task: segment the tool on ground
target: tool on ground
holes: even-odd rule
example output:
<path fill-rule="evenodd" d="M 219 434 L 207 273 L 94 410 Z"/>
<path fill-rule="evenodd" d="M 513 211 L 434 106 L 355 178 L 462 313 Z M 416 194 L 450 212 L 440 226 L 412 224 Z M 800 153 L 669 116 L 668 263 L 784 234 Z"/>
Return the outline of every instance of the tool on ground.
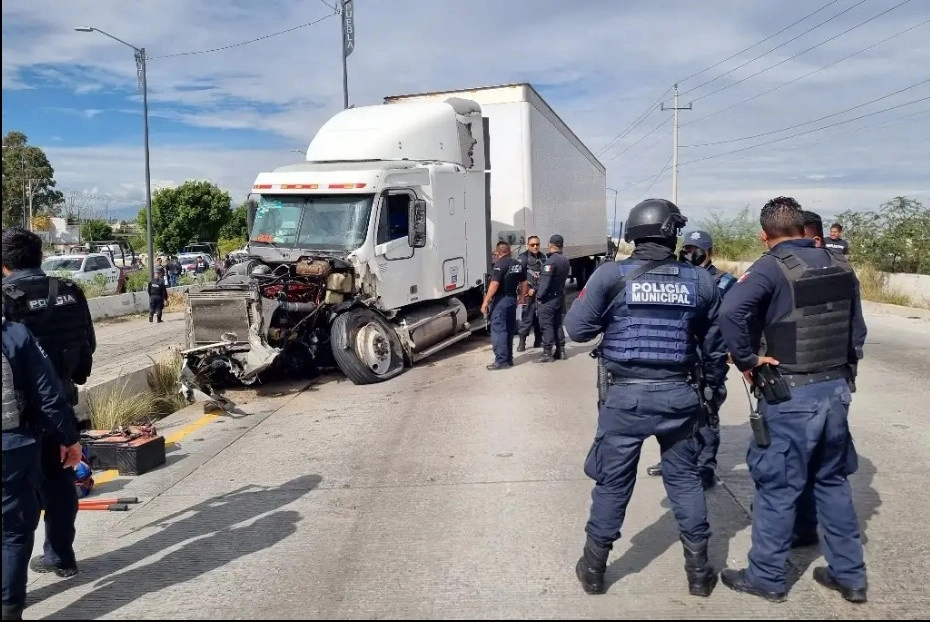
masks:
<path fill-rule="evenodd" d="M 128 511 L 129 507 L 127 504 L 90 504 L 79 502 L 78 507 L 79 511 L 82 510 L 115 511 Z"/>

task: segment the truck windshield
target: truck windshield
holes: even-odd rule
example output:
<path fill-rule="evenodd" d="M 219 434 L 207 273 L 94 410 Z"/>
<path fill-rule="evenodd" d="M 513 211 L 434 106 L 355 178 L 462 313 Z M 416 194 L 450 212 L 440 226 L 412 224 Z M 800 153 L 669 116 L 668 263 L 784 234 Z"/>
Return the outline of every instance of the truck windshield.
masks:
<path fill-rule="evenodd" d="M 287 247 L 323 250 L 355 250 L 364 244 L 373 202 L 373 195 L 262 195 L 257 206 L 250 238 L 252 242 L 273 244 Z"/>

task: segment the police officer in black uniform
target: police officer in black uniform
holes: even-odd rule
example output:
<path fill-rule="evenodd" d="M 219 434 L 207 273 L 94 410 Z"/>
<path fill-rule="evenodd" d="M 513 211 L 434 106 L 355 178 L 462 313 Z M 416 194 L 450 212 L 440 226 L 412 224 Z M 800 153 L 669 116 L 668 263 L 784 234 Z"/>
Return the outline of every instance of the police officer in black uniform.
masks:
<path fill-rule="evenodd" d="M 705 396 L 706 407 L 711 411 L 707 413 L 708 422 L 700 428 L 704 444 L 698 458 L 698 466 L 704 488 L 708 489 L 714 486 L 716 482 L 717 453 L 720 443 L 719 411 L 726 399 L 727 395 L 725 384 L 720 384 L 712 395 L 709 390 Z M 678 256 L 680 260 L 705 269 L 710 272 L 723 298 L 737 280 L 731 273 L 721 270 L 713 264 L 713 240 L 708 232 L 698 230 L 687 235 Z M 661 462 L 646 469 L 649 476 L 661 476 Z"/>
<path fill-rule="evenodd" d="M 149 316 L 149 322 L 153 322 L 153 317 L 156 317 L 158 323 L 162 323 L 162 314 L 167 296 L 167 290 L 164 277 L 164 268 L 158 265 L 155 270 L 154 276 L 149 282 L 147 286 L 147 290 L 149 297 L 149 305 L 150 309 Z"/>
<path fill-rule="evenodd" d="M 631 210 L 624 239 L 636 242 L 631 258 L 602 264 L 593 274 L 566 316 L 566 328 L 573 341 L 586 342 L 603 333 L 598 349 L 606 374 L 606 389 L 602 395 L 596 435 L 584 465 L 585 473 L 595 482 L 583 556 L 576 565 L 576 573 L 586 593 L 603 593 L 606 564 L 613 542 L 618 539 L 636 479 L 636 470 L 644 440 L 655 435 L 661 448 L 663 481 L 681 534 L 689 592 L 695 596 L 709 597 L 718 579 L 708 559 L 709 526 L 705 498 L 696 462 L 701 443 L 695 433 L 702 411 L 698 394 L 692 385 L 695 366 L 700 362 L 709 386 L 715 389 L 723 384 L 727 372 L 726 351 L 716 323 L 721 297 L 709 272 L 677 260 L 674 253 L 679 233 L 687 220 L 675 204 L 663 199 L 646 199 Z"/>
<path fill-rule="evenodd" d="M 533 348 L 541 347 L 542 333 L 537 313 L 537 292 L 544 263 L 546 259 L 546 254 L 540 250 L 540 237 L 531 235 L 527 240 L 528 249 L 520 254 L 518 258 L 526 273 L 528 290 L 524 299 L 525 303 L 523 314 L 518 331 L 519 339 L 517 352 L 522 352 L 526 350 L 526 340 L 531 329 L 534 334 Z"/>
<path fill-rule="evenodd" d="M 772 376 L 765 387 L 781 386 L 784 396 L 762 394 L 756 428 L 746 458 L 755 486 L 752 535 L 748 569 L 723 571 L 720 578 L 729 588 L 777 602 L 786 600 L 787 581 L 785 568 L 794 531 L 796 503 L 812 477 L 818 515 L 824 527 L 827 566 L 814 569 L 814 580 L 842 594 L 849 601 L 859 603 L 867 601 L 867 577 L 858 522 L 847 476 L 857 471 L 857 456 L 848 428 L 848 411 L 852 396 L 848 385 L 849 365 L 859 360 L 867 330 L 862 315 L 858 280 L 845 257 L 814 246 L 813 240 L 804 238 L 804 219 L 801 207 L 792 197 L 777 197 L 763 207 L 760 218 L 763 239 L 769 250 L 742 275 L 722 304 L 720 326 L 735 365 L 750 381 L 761 372 Z"/>
<path fill-rule="evenodd" d="M 481 313 L 489 317 L 492 343 L 495 359 L 493 363 L 486 367 L 490 370 L 499 370 L 513 367 L 513 339 L 516 332 L 516 319 L 517 295 L 525 291 L 526 273 L 522 264 L 511 257 L 511 246 L 506 242 L 501 241 L 497 244 L 494 256 L 496 260 L 492 269 L 491 280 L 481 308 Z"/>
<path fill-rule="evenodd" d="M 564 239 L 560 234 L 553 234 L 549 241 L 549 255 L 543 266 L 537 295 L 537 313 L 543 336 L 543 354 L 536 362 L 543 363 L 565 358 L 565 338 L 563 326 L 563 319 L 565 311 L 565 286 L 570 270 L 570 263 L 562 254 Z"/>
<path fill-rule="evenodd" d="M 8 228 L 2 234 L 3 299 L 8 318 L 26 325 L 48 355 L 72 405 L 76 405 L 78 400 L 76 384 L 83 384 L 90 375 L 96 343 L 94 329 L 86 299 L 81 289 L 70 280 L 49 277 L 41 270 L 42 254 L 42 241 L 37 235 L 21 228 Z M 50 436 L 43 439 L 41 453 L 44 476 L 41 499 L 45 515 L 46 536 L 43 555 L 33 559 L 30 567 L 37 572 L 54 572 L 61 577 L 70 577 L 78 572 L 73 546 L 78 503 L 74 470 L 61 467 L 58 440 Z"/>
<path fill-rule="evenodd" d="M 80 462 L 82 453 L 72 407 L 61 388 L 61 383 L 48 357 L 25 326 L 15 322 L 8 322 L 4 304 L 2 325 L 2 620 L 21 620 L 26 601 L 28 567 L 40 514 L 38 483 L 42 478 L 39 455 L 42 432 L 56 443 L 56 458 L 60 468 L 71 469 Z"/>

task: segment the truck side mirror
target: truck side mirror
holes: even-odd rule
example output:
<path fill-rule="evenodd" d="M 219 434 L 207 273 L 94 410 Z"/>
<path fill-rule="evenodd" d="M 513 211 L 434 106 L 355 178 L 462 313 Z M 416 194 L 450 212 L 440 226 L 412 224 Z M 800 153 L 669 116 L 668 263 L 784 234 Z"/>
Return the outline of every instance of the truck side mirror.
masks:
<path fill-rule="evenodd" d="M 253 196 L 249 196 L 247 200 L 247 239 L 250 238 L 254 223 L 258 202 Z"/>
<path fill-rule="evenodd" d="M 409 213 L 409 219 L 408 242 L 411 248 L 422 248 L 426 246 L 427 235 L 426 212 L 426 201 L 418 199 L 412 202 Z"/>

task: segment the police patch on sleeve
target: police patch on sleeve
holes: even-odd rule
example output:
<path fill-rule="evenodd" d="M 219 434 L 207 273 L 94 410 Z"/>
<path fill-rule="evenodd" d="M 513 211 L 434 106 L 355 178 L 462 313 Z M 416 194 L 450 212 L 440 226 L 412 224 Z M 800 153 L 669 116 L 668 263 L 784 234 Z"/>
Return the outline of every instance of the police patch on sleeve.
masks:
<path fill-rule="evenodd" d="M 743 282 L 749 277 L 750 273 L 749 271 L 746 271 L 738 278 L 736 282 L 738 283 L 742 283 Z"/>
<path fill-rule="evenodd" d="M 543 267 L 543 272 L 544 272 L 548 273 L 552 271 L 552 265 L 548 265 L 548 264 Z"/>
<path fill-rule="evenodd" d="M 630 305 L 650 305 L 696 307 L 696 283 L 685 282 L 645 281 L 638 280 L 626 283 L 626 302 Z"/>

